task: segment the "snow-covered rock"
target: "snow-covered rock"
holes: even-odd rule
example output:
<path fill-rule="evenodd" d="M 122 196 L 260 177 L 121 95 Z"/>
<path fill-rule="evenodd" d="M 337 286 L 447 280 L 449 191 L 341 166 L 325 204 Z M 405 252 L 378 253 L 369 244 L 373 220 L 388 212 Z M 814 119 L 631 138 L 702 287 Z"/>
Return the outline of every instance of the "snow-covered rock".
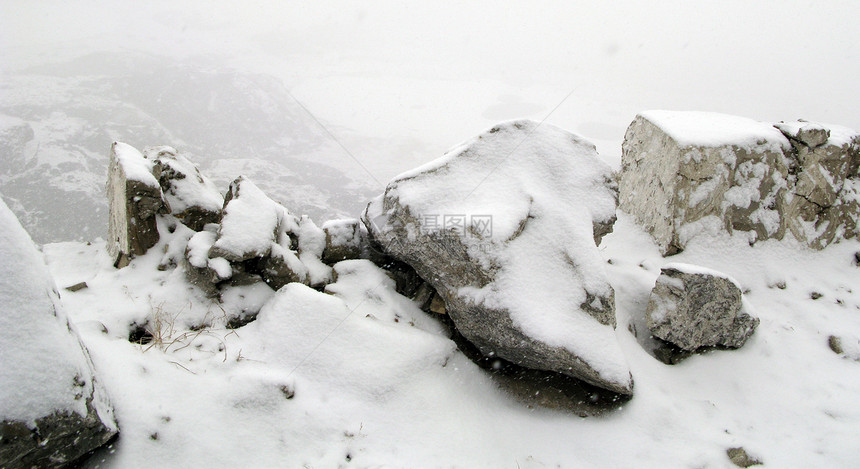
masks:
<path fill-rule="evenodd" d="M 0 326 L 0 355 L 2 362 L 0 369 L 0 464 L 5 468 L 60 467 L 78 459 L 109 441 L 118 431 L 111 405 L 101 384 L 96 378 L 88 353 L 65 316 L 53 280 L 33 242 L 6 205 L 0 200 Z"/>
<path fill-rule="evenodd" d="M 746 232 L 750 242 L 771 238 L 782 239 L 789 231 L 800 241 L 818 250 L 838 239 L 855 237 L 857 233 L 857 219 L 860 214 L 860 184 L 857 179 L 857 167 L 860 161 L 860 135 L 850 129 L 800 121 L 772 125 L 737 116 L 698 112 L 648 111 L 639 114 L 628 128 L 623 145 L 622 168 L 620 179 L 620 208 L 633 215 L 652 235 L 665 255 L 681 252 L 692 237 L 706 231 L 720 230 Z"/>
<path fill-rule="evenodd" d="M 116 267 L 126 266 L 130 259 L 137 255 L 141 255 L 158 242 L 159 238 L 155 216 L 163 206 L 161 189 L 158 180 L 152 175 L 152 162 L 144 158 L 142 154 L 132 146 L 119 142 L 114 142 L 111 147 L 107 186 L 110 213 L 109 220 L 108 249 Z"/>
<path fill-rule="evenodd" d="M 598 158 L 594 145 L 578 136 L 549 125 L 524 120 L 503 123 L 453 149 L 439 159 L 399 176 L 389 183 L 383 195 L 370 202 L 363 219 L 371 236 L 389 255 L 410 265 L 441 295 L 458 330 L 486 356 L 498 356 L 527 367 L 564 373 L 620 393 L 631 394 L 633 382 L 615 335 L 614 291 L 605 278 L 604 262 L 594 243 L 615 218 L 616 194 L 610 168 Z"/>
<path fill-rule="evenodd" d="M 361 222 L 357 219 L 339 219 L 337 220 L 329 220 L 322 225 L 326 238 L 325 237 L 326 244 L 322 259 L 326 264 L 333 264 L 343 260 L 356 259 L 360 257 L 362 249 Z"/>
<path fill-rule="evenodd" d="M 157 146 L 144 149 L 143 156 L 153 162 L 153 174 L 160 183 L 165 201 L 170 209 L 170 213 L 179 219 L 187 226 L 195 231 L 201 231 L 206 224 L 219 222 L 224 201 L 223 197 L 218 191 L 215 185 L 198 170 L 197 166 L 174 148 L 167 146 Z"/>
<path fill-rule="evenodd" d="M 276 241 L 284 211 L 282 207 L 267 196 L 250 180 L 241 176 L 232 182 L 226 196 L 221 223 L 216 240 L 209 254 L 211 258 L 222 257 L 232 262 L 238 262 L 268 255 L 272 245 Z"/>
<path fill-rule="evenodd" d="M 810 122 L 801 120 L 790 122 L 781 122 L 773 125 L 787 137 L 792 140 L 813 148 L 824 144 L 830 137 L 830 130 L 820 124 Z"/>
<path fill-rule="evenodd" d="M 308 285 L 310 284 L 310 273 L 308 268 L 299 258 L 297 253 L 280 245 L 273 245 L 270 255 L 262 260 L 261 269 L 261 273 L 262 277 L 270 287 L 277 290 L 289 283 L 296 282 Z"/>
<path fill-rule="evenodd" d="M 710 346 L 741 347 L 753 333 L 760 320 L 750 315 L 741 290 L 736 281 L 719 272 L 688 264 L 672 263 L 663 267 L 650 296 L 646 315 L 648 327 L 655 336 L 688 351 Z"/>
<path fill-rule="evenodd" d="M 232 285 L 263 282 L 276 290 L 289 283 L 296 282 L 320 289 L 333 280 L 333 269 L 320 260 L 326 247 L 326 233 L 307 216 L 297 217 L 267 196 L 247 178 L 240 176 L 231 185 L 226 200 L 220 225 L 208 224 L 188 241 L 184 265 L 189 282 L 199 286 L 209 297 L 219 296 L 219 286 L 229 279 Z"/>
<path fill-rule="evenodd" d="M 782 238 L 786 228 L 778 210 L 789 174 L 789 161 L 783 153 L 791 148 L 788 141 L 774 126 L 744 118 L 713 113 L 691 112 L 649 111 L 638 114 L 627 130 L 622 148 L 622 169 L 620 177 L 620 208 L 633 215 L 653 237 L 664 254 L 673 254 L 683 250 L 690 238 L 709 228 L 752 232 L 753 239 Z"/>

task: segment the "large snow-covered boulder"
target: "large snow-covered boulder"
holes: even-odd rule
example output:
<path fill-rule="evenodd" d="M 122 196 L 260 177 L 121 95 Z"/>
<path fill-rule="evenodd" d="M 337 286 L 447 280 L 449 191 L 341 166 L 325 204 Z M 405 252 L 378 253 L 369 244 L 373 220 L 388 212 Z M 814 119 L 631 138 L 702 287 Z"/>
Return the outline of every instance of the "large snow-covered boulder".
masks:
<path fill-rule="evenodd" d="M 664 254 L 673 254 L 683 250 L 690 238 L 705 229 L 720 228 L 751 232 L 754 239 L 783 238 L 786 228 L 776 205 L 783 200 L 789 174 L 789 161 L 784 153 L 791 148 L 787 138 L 771 125 L 740 117 L 712 113 L 692 112 L 649 111 L 638 115 L 627 130 L 622 147 L 622 171 L 620 177 L 620 208 L 633 215 L 653 237 Z"/>
<path fill-rule="evenodd" d="M 199 168 L 173 147 L 165 146 L 147 147 L 143 153 L 144 157 L 153 162 L 153 174 L 159 182 L 162 190 L 164 199 L 170 209 L 170 213 L 194 231 L 201 231 L 206 224 L 219 222 L 224 201 L 223 197 L 213 183 L 200 173 Z"/>
<path fill-rule="evenodd" d="M 606 278 L 603 260 L 595 244 L 615 218 L 616 194 L 610 168 L 598 158 L 594 145 L 578 136 L 549 125 L 524 120 L 503 123 L 462 144 L 435 161 L 401 175 L 388 184 L 384 194 L 370 202 L 363 219 L 374 241 L 393 257 L 410 265 L 444 298 L 447 311 L 462 335 L 488 356 L 497 356 L 527 367 L 563 373 L 620 393 L 632 393 L 632 378 L 615 336 L 614 292 Z"/>
<path fill-rule="evenodd" d="M 120 142 L 114 142 L 111 147 L 107 186 L 107 193 L 109 204 L 109 230 L 107 247 L 116 267 L 124 267 L 134 256 L 143 254 L 158 242 L 159 236 L 156 220 L 156 215 L 163 205 L 161 188 L 158 181 L 152 174 L 152 161 L 148 160 L 134 147 Z"/>
<path fill-rule="evenodd" d="M 0 326 L 0 425 L 0 465 L 5 468 L 60 467 L 76 460 L 110 440 L 118 431 L 111 406 L 102 386 L 95 376 L 89 356 L 62 310 L 54 283 L 36 247 L 7 206 L 0 200 Z"/>
<path fill-rule="evenodd" d="M 694 351 L 702 347 L 721 346 L 735 348 L 741 347 L 753 333 L 760 320 L 751 316 L 743 299 L 743 294 L 736 281 L 719 272 L 688 264 L 672 263 L 663 267 L 650 297 L 646 314 L 648 327 L 655 336 L 688 351 Z"/>
<path fill-rule="evenodd" d="M 860 160 L 860 135 L 849 129 L 799 121 L 772 125 L 737 116 L 699 112 L 650 111 L 639 114 L 628 128 L 623 145 L 622 168 L 620 179 L 620 208 L 633 215 L 653 237 L 664 254 L 669 255 L 683 250 L 689 240 L 701 232 L 723 229 L 729 232 L 746 232 L 750 242 L 771 238 L 782 239 L 789 231 L 800 241 L 818 250 L 838 239 L 857 236 L 857 220 L 860 215 L 860 183 L 856 172 Z"/>

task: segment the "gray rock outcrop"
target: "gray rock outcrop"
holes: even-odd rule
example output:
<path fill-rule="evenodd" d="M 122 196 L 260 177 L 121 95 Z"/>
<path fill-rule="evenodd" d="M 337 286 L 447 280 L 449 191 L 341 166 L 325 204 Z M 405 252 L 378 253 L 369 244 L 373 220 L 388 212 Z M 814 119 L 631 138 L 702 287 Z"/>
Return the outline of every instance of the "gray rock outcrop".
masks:
<path fill-rule="evenodd" d="M 118 430 L 106 393 L 96 376 L 89 355 L 63 312 L 55 286 L 36 247 L 7 206 L 0 200 L 0 294 L 0 356 L 3 361 L 0 372 L 0 464 L 5 468 L 64 467 L 103 445 L 115 436 Z"/>
<path fill-rule="evenodd" d="M 734 348 L 740 348 L 753 333 L 760 320 L 751 316 L 744 304 L 741 290 L 733 280 L 717 272 L 685 264 L 670 264 L 663 268 L 649 299 L 646 315 L 648 328 L 657 337 L 688 351 L 693 351 L 705 347 L 720 346 Z"/>
<path fill-rule="evenodd" d="M 411 266 L 444 299 L 444 308 L 460 333 L 486 356 L 496 356 L 530 368 L 566 374 L 619 393 L 630 394 L 634 383 L 615 336 L 614 292 L 605 277 L 603 261 L 595 245 L 615 219 L 616 191 L 609 167 L 600 160 L 592 143 L 552 126 L 525 120 L 503 123 L 455 148 L 439 159 L 390 181 L 384 194 L 370 203 L 363 219 L 371 238 L 389 255 Z"/>
<path fill-rule="evenodd" d="M 683 250 L 689 240 L 700 233 L 717 230 L 747 233 L 750 243 L 769 238 L 782 239 L 787 232 L 811 247 L 819 249 L 838 239 L 857 236 L 857 219 L 860 214 L 860 183 L 856 172 L 860 160 L 860 135 L 848 129 L 804 122 L 770 124 L 739 117 L 712 113 L 649 111 L 639 114 L 627 130 L 622 148 L 622 170 L 620 176 L 620 208 L 634 216 L 654 238 L 664 255 L 670 255 Z"/>
<path fill-rule="evenodd" d="M 156 214 L 164 207 L 160 185 L 152 173 L 152 162 L 144 158 L 138 150 L 122 142 L 114 142 L 111 147 L 107 186 L 107 194 L 109 202 L 109 230 L 107 247 L 116 267 L 124 267 L 135 256 L 143 254 L 158 242 L 159 236 L 156 219 Z"/>

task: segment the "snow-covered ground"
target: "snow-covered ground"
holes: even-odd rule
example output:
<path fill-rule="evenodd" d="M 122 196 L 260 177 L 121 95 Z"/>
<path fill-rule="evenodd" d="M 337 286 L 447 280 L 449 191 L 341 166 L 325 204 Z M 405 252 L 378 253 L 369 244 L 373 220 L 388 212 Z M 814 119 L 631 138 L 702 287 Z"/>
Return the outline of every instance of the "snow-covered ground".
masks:
<path fill-rule="evenodd" d="M 122 437 L 113 447 L 96 455 L 90 467 L 475 467 L 731 467 L 725 450 L 741 446 L 770 467 L 853 467 L 860 459 L 860 394 L 860 268 L 853 264 L 860 242 L 842 242 L 816 253 L 789 241 L 766 241 L 750 247 L 745 238 L 721 234 L 696 238 L 681 255 L 663 259 L 648 235 L 621 212 L 614 231 L 600 245 L 617 298 L 618 339 L 636 382 L 633 400 L 586 418 L 565 411 L 534 408 L 502 390 L 492 374 L 467 359 L 448 338 L 443 325 L 393 290 L 393 282 L 368 260 L 345 261 L 336 265 L 339 280 L 322 293 L 294 283 L 273 294 L 267 287 L 233 291 L 219 308 L 186 284 L 180 271 L 157 271 L 162 244 L 126 268 L 113 270 L 103 244 L 59 243 L 43 247 L 59 287 L 86 281 L 90 288 L 61 294 L 64 305 L 78 328 L 115 406 Z M 668 366 L 647 353 L 654 346 L 645 328 L 645 307 L 661 266 L 669 262 L 685 262 L 721 271 L 739 281 L 761 325 L 741 350 L 708 352 Z M 127 341 L 127 325 L 157 311 L 162 321 L 162 344 L 135 345 Z M 264 305 L 256 321 L 234 330 L 224 329 L 221 317 Z M 846 355 L 837 355 L 828 346 L 829 335 L 841 336 Z M 186 326 L 203 321 L 213 326 L 192 332 Z"/>

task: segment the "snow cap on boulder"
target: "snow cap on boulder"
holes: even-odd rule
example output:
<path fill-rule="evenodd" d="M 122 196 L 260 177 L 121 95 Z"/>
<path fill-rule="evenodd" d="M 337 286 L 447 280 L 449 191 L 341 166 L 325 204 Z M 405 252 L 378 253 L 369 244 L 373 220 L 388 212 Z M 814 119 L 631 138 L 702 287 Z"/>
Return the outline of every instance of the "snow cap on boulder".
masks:
<path fill-rule="evenodd" d="M 521 120 L 503 123 L 447 152 L 443 157 L 397 177 L 387 185 L 385 193 L 371 202 L 362 218 L 372 238 L 391 256 L 410 265 L 444 298 L 448 313 L 463 336 L 489 356 L 497 356 L 527 367 L 564 373 L 620 393 L 631 394 L 633 384 L 628 367 L 615 337 L 614 292 L 605 275 L 604 262 L 595 244 L 615 221 L 616 191 L 610 167 L 601 161 L 592 142 L 551 125 Z"/>
<path fill-rule="evenodd" d="M 0 455 L 3 467 L 59 467 L 74 461 L 110 440 L 118 431 L 111 406 L 101 383 L 97 380 L 89 355 L 63 312 L 55 286 L 41 256 L 29 236 L 6 205 L 0 200 L 0 273 L 0 355 L 2 362 L 0 369 L 0 417 L 2 436 Z"/>

